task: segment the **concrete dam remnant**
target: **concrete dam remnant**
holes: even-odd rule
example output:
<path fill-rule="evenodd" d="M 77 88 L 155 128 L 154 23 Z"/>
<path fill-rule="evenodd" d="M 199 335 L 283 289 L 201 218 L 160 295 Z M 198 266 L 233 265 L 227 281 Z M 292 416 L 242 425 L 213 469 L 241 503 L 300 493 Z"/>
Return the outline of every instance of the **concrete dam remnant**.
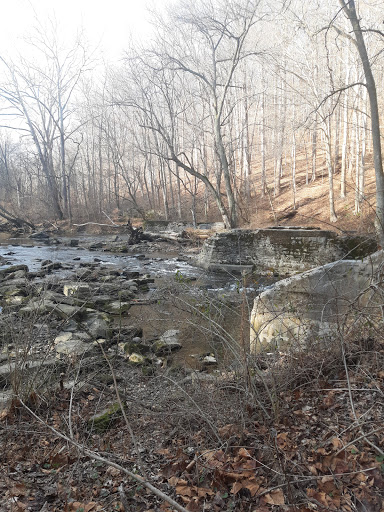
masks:
<path fill-rule="evenodd" d="M 232 272 L 245 270 L 260 275 L 292 276 L 275 283 L 255 298 L 250 321 L 250 346 L 251 352 L 306 348 L 314 340 L 330 340 L 340 327 L 348 325 L 351 314 L 369 314 L 373 320 L 383 322 L 384 287 L 381 275 L 384 264 L 383 250 L 377 252 L 377 242 L 372 238 L 354 235 L 339 236 L 331 231 L 310 228 L 291 227 L 251 230 L 235 230 L 217 233 L 206 241 L 195 263 L 206 269 Z"/>
<path fill-rule="evenodd" d="M 279 281 L 255 298 L 251 318 L 250 344 L 252 352 L 280 350 L 300 350 L 311 347 L 314 342 L 318 341 L 335 343 L 341 334 L 352 332 L 359 336 L 369 335 L 369 328 L 375 328 L 377 333 L 382 329 L 383 319 L 384 291 L 383 273 L 384 265 L 384 254 L 381 250 L 359 261 L 340 260 Z"/>
<path fill-rule="evenodd" d="M 342 259 L 359 260 L 377 250 L 376 240 L 366 237 L 354 235 L 338 236 L 335 232 L 315 228 L 285 227 L 272 228 L 252 230 L 237 229 L 229 231 L 217 233 L 207 240 L 196 259 L 197 265 L 210 270 L 232 271 L 251 270 L 260 275 L 274 274 L 284 276 L 306 271 L 312 268 Z"/>

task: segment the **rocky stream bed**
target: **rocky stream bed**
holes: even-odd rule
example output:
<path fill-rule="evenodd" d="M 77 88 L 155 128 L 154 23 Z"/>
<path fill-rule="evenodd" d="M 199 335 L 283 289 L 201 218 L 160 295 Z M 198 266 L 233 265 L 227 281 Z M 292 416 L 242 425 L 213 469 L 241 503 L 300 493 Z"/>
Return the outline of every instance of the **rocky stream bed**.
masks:
<path fill-rule="evenodd" d="M 383 334 L 373 339 L 360 332 L 344 346 L 320 347 L 304 354 L 244 357 L 250 305 L 258 288 L 266 284 L 259 280 L 246 285 L 238 276 L 203 271 L 190 264 L 189 257 L 199 249 L 182 238 L 171 242 L 153 237 L 131 245 L 123 232 L 117 236 L 62 238 L 40 234 L 33 239 L 4 239 L 0 247 L 0 397 L 2 407 L 10 397 L 9 406 L 0 411 L 0 512 L 23 511 L 37 512 L 122 511 L 153 512 L 173 510 L 162 498 L 170 497 L 191 511 L 325 511 L 383 511 L 383 487 Z M 149 493 L 144 480 L 164 494 Z M 132 476 L 145 475 L 138 483 Z M 353 418 L 350 402 L 353 396 Z"/>
<path fill-rule="evenodd" d="M 4 239 L 0 248 L 0 294 L 1 316 L 0 386 L 3 404 L 17 386 L 22 374 L 30 374 L 29 382 L 38 379 L 44 387 L 51 380 L 66 379 L 68 363 L 81 361 L 82 367 L 94 370 L 106 354 L 132 365 L 141 366 L 143 373 L 151 373 L 156 368 L 172 364 L 202 371 L 216 367 L 219 357 L 223 357 L 223 341 L 225 337 L 219 330 L 227 324 L 230 339 L 236 324 L 233 320 L 241 303 L 241 283 L 238 276 L 208 272 L 190 265 L 190 259 L 197 249 L 184 240 L 171 242 L 149 237 L 135 244 L 129 244 L 128 238 L 123 235 L 97 237 L 55 238 L 43 232 L 34 234 L 28 239 Z M 212 329 L 211 319 L 214 325 L 220 323 L 219 329 Z M 219 308 L 216 302 L 216 296 L 222 300 Z"/>

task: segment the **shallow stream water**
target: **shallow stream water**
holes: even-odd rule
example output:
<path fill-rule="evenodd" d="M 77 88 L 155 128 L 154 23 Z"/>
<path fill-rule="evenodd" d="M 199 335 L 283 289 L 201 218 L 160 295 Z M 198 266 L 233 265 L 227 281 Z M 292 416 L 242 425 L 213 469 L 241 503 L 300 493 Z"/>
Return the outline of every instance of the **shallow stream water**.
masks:
<path fill-rule="evenodd" d="M 31 272 L 41 270 L 41 261 L 48 260 L 61 263 L 67 267 L 54 272 L 45 279 L 65 280 L 79 264 L 97 261 L 102 266 L 140 272 L 149 275 L 156 280 L 146 295 L 152 304 L 132 306 L 123 323 L 142 327 L 144 339 L 149 340 L 157 337 L 169 329 L 180 329 L 180 342 L 184 346 L 175 356 L 175 360 L 195 366 L 194 355 L 210 352 L 217 352 L 218 347 L 235 340 L 240 329 L 241 318 L 240 307 L 243 297 L 247 297 L 247 304 L 251 303 L 253 297 L 268 283 L 264 281 L 253 282 L 243 290 L 240 275 L 205 271 L 180 258 L 175 248 L 175 252 L 147 252 L 144 244 L 141 253 L 117 254 L 101 250 L 90 250 L 81 246 L 101 242 L 110 242 L 111 237 L 77 236 L 79 247 L 69 247 L 70 239 L 60 238 L 60 245 L 29 239 L 9 239 L 0 241 L 0 254 L 6 261 L 7 265 L 0 266 L 26 264 Z M 141 250 L 139 245 L 135 250 Z"/>
<path fill-rule="evenodd" d="M 101 250 L 90 250 L 83 247 L 69 247 L 69 239 L 61 238 L 62 243 L 57 245 L 51 244 L 45 244 L 40 241 L 33 241 L 29 239 L 10 239 L 0 241 L 0 255 L 6 259 L 7 265 L 0 266 L 1 269 L 9 264 L 13 265 L 26 264 L 32 272 L 40 270 L 42 261 L 47 260 L 73 265 L 98 261 L 102 265 L 150 274 L 153 278 L 162 279 L 178 276 L 182 279 L 195 279 L 202 287 L 216 289 L 229 289 L 237 286 L 239 276 L 215 272 L 208 272 L 189 263 L 181 260 L 177 254 L 157 252 L 146 254 L 143 246 L 143 253 L 129 254 L 116 254 Z M 85 236 L 80 239 L 80 244 L 106 241 L 106 237 Z M 61 270 L 54 275 L 61 275 L 65 278 L 66 270 Z"/>

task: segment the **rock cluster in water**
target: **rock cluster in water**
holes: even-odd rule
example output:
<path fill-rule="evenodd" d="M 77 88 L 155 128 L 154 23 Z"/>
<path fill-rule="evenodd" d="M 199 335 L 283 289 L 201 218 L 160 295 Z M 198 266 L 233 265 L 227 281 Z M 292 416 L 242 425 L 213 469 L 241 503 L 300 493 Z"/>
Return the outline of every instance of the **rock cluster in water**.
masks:
<path fill-rule="evenodd" d="M 156 365 L 161 365 L 172 352 L 180 348 L 177 330 L 169 330 L 157 339 L 149 341 L 144 340 L 141 327 L 127 325 L 128 312 L 132 305 L 148 303 L 148 299 L 143 298 L 153 280 L 149 275 L 126 269 L 107 268 L 98 261 L 90 263 L 81 262 L 69 264 L 45 260 L 38 271 L 32 273 L 26 265 L 13 265 L 0 269 L 0 333 L 0 391 L 17 387 L 18 372 L 29 373 L 33 380 L 38 373 L 40 379 L 47 380 L 55 378 L 63 372 L 68 364 L 81 361 L 83 365 L 97 357 L 111 356 L 120 358 L 133 365 L 140 365 L 149 372 Z M 67 271 L 65 279 L 60 276 L 63 270 Z M 8 262 L 4 259 L 0 262 L 4 265 Z M 78 245 L 71 240 L 72 247 Z M 114 248 L 120 250 L 115 242 Z"/>

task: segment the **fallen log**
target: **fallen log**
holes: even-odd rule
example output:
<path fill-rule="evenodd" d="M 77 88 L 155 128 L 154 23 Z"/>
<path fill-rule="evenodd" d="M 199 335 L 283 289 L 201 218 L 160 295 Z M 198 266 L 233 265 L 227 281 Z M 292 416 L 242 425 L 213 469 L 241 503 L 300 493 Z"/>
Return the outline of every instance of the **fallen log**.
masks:
<path fill-rule="evenodd" d="M 0 206 L 0 217 L 4 218 L 6 220 L 10 223 L 15 227 L 20 228 L 22 228 L 26 226 L 31 229 L 35 230 L 35 226 L 30 222 L 24 219 L 17 217 L 4 208 L 4 207 Z"/>

